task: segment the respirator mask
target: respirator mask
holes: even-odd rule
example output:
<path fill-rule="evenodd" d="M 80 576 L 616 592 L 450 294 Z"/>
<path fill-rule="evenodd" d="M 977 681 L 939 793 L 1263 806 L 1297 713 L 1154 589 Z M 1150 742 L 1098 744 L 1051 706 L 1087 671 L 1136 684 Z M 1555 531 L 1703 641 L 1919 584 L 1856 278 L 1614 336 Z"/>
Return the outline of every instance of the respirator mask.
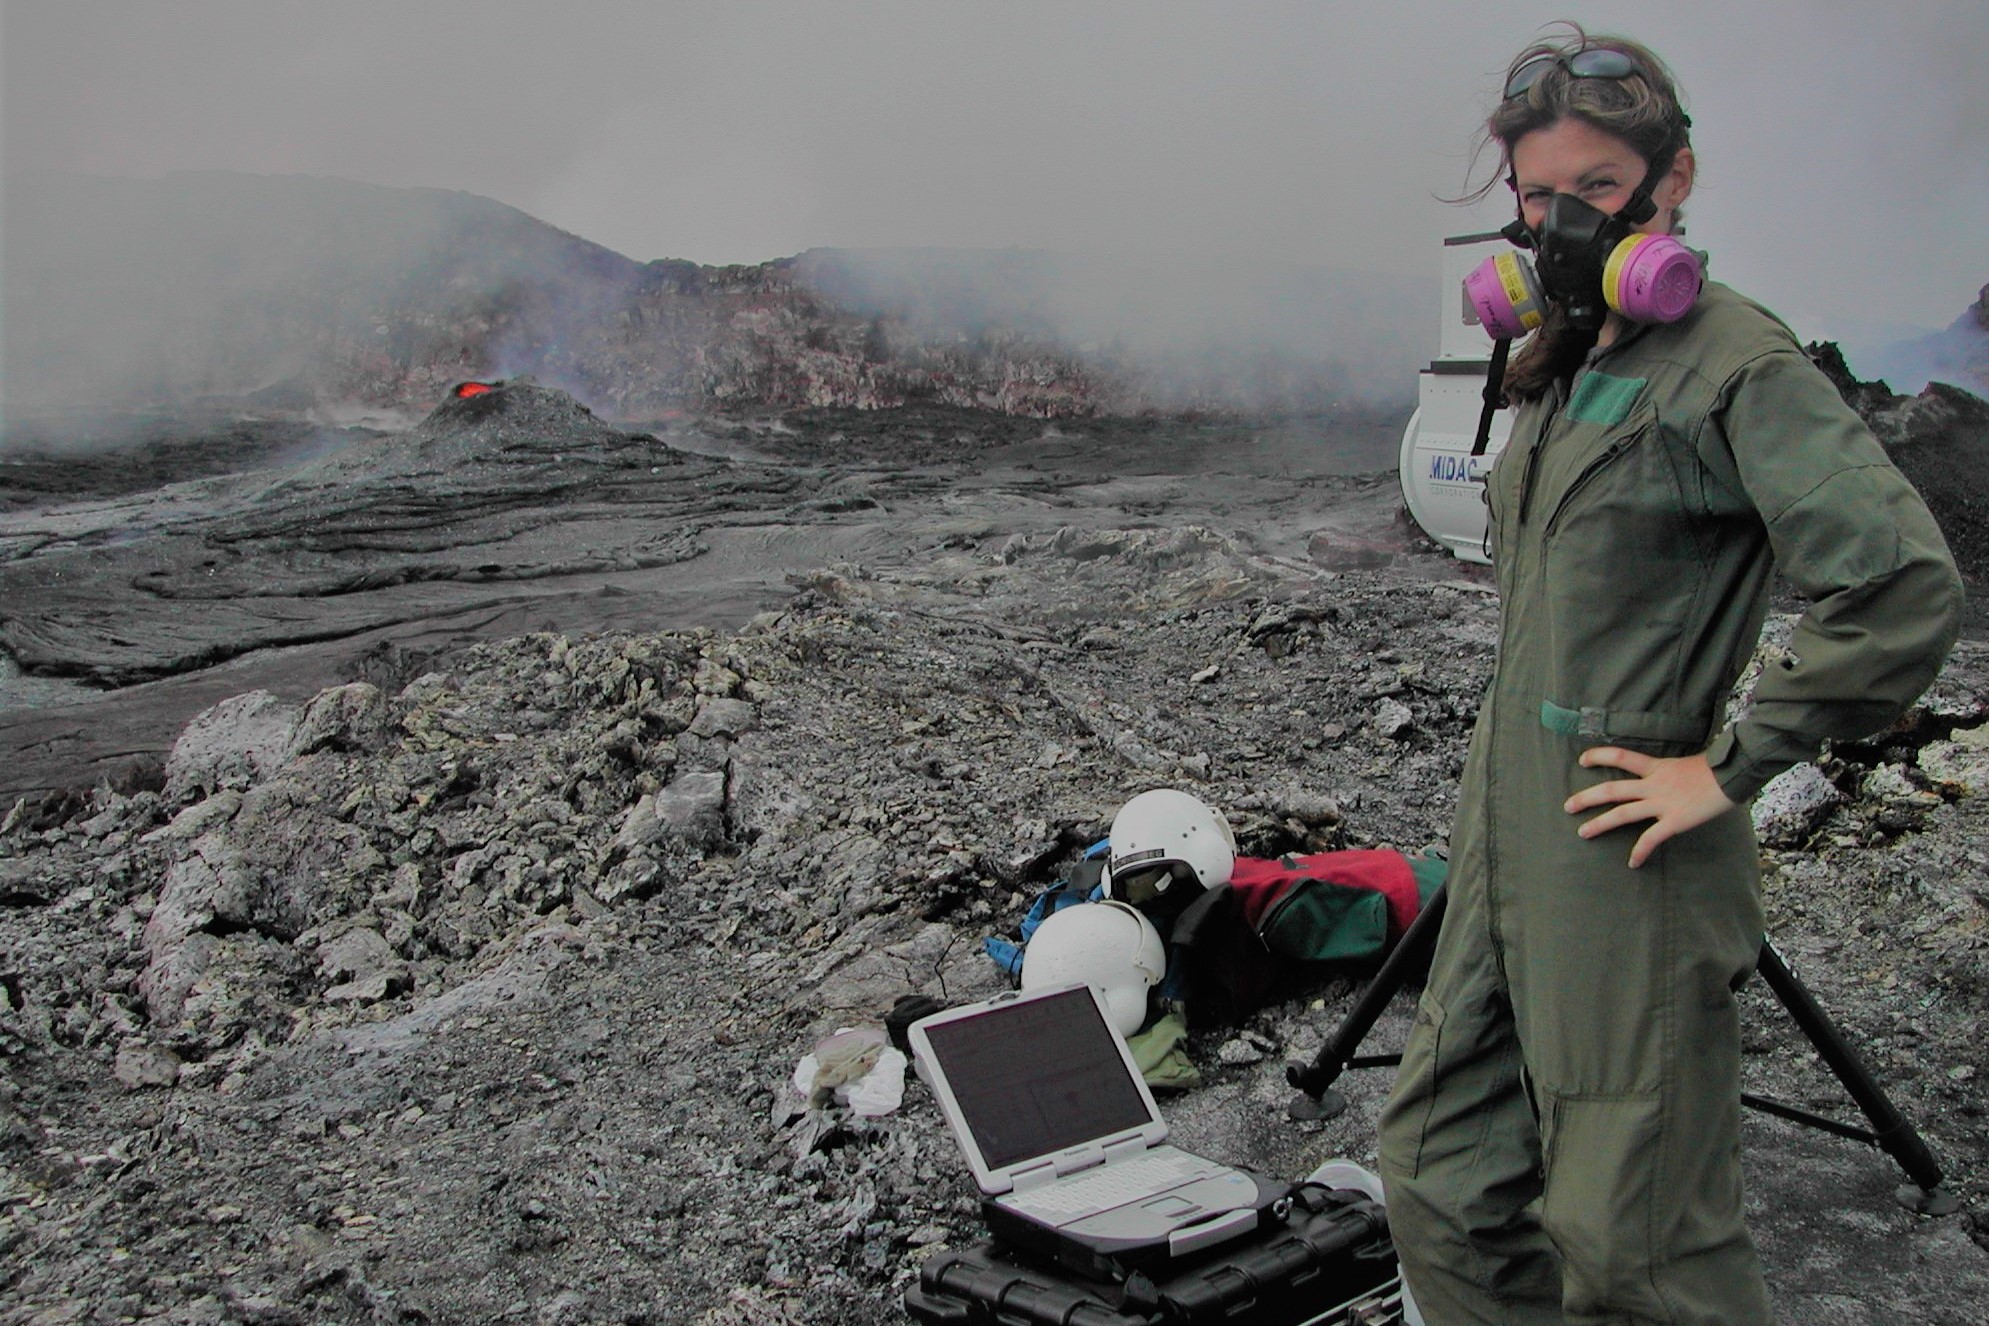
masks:
<path fill-rule="evenodd" d="M 1514 245 L 1535 251 L 1534 261 L 1519 253 L 1500 254 L 1479 264 L 1463 282 L 1467 307 L 1496 340 L 1520 338 L 1542 325 L 1549 301 L 1562 306 L 1573 329 L 1599 330 L 1609 309 L 1636 323 L 1676 322 L 1691 309 L 1701 289 L 1703 275 L 1699 257 L 1673 236 L 1634 232 L 1656 212 L 1647 187 L 1640 187 L 1623 209 L 1611 216 L 1570 194 L 1553 194 L 1537 232 L 1516 220 L 1502 232 Z"/>

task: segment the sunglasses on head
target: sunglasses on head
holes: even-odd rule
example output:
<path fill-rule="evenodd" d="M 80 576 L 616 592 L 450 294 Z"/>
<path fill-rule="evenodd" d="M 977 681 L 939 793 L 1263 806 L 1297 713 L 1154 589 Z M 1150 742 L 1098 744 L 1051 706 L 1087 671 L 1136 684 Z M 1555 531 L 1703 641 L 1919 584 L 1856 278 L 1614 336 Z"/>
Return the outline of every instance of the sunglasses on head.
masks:
<path fill-rule="evenodd" d="M 1643 71 L 1635 61 L 1621 51 L 1608 48 L 1587 48 L 1570 55 L 1554 52 L 1543 53 L 1526 61 L 1513 71 L 1506 84 L 1504 97 L 1508 100 L 1521 96 L 1555 65 L 1565 68 L 1573 77 L 1584 78 L 1621 79 L 1634 75 L 1642 75 Z"/>

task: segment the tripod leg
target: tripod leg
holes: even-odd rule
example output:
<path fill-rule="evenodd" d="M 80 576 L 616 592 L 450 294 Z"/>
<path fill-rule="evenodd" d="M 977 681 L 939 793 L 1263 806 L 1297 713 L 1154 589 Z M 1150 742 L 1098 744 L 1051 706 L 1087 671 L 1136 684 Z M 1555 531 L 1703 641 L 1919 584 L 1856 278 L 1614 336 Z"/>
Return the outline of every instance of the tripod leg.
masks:
<path fill-rule="evenodd" d="M 1445 907 L 1445 891 L 1440 887 L 1432 893 L 1413 922 L 1376 973 L 1351 1010 L 1309 1065 L 1287 1064 L 1287 1081 L 1303 1094 L 1292 1101 L 1287 1111 L 1295 1118 L 1320 1118 L 1339 1113 L 1346 1102 L 1339 1098 L 1334 1108 L 1325 1108 L 1322 1098 L 1351 1061 L 1361 1042 L 1405 981 L 1408 970 L 1433 951 Z"/>
<path fill-rule="evenodd" d="M 1932 1152 L 1908 1120 L 1900 1113 L 1830 1017 L 1785 962 L 1771 941 L 1765 939 L 1757 963 L 1761 975 L 1872 1125 L 1871 1140 L 1890 1155 L 1921 1190 L 1924 1198 L 1914 1204 L 1930 1214 L 1954 1199 L 1939 1189 L 1944 1175 Z"/>

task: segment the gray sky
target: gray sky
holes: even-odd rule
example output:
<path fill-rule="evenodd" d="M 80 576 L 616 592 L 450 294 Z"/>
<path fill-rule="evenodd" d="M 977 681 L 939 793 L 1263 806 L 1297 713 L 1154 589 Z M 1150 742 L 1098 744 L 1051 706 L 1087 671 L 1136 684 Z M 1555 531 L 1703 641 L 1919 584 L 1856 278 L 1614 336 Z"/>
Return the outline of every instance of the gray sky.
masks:
<path fill-rule="evenodd" d="M 1692 242 L 1712 252 L 1714 274 L 1771 305 L 1809 336 L 1849 336 L 1870 323 L 1947 326 L 1989 276 L 1989 5 L 1982 0 L 1677 0 L 1665 3 L 1165 3 L 688 3 L 588 0 L 561 6 L 512 0 L 175 0 L 171 3 L 4 0 L 4 165 L 147 177 L 186 167 L 321 175 L 482 193 L 634 257 L 753 263 L 819 245 L 1100 248 L 1291 261 L 1434 277 L 1440 237 L 1502 223 L 1504 201 L 1474 213 L 1435 201 L 1462 188 L 1471 143 L 1507 59 L 1544 23 L 1563 16 L 1644 39 L 1672 63 L 1686 89 L 1703 171 L 1690 211 Z"/>

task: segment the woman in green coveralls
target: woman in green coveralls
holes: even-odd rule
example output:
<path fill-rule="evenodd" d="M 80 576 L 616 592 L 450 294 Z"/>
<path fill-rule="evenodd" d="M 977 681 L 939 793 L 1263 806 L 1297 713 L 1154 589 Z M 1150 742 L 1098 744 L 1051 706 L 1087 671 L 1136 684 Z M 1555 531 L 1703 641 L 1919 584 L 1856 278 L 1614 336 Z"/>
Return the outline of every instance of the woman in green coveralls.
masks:
<path fill-rule="evenodd" d="M 1823 740 L 1865 737 L 1895 720 L 1931 681 L 1959 629 L 1960 583 L 1941 535 L 1919 497 L 1774 315 L 1713 281 L 1677 322 L 1641 324 L 1613 312 L 1583 331 L 1563 278 L 1544 325 L 1514 358 L 1506 391 L 1518 414 L 1487 487 L 1503 625 L 1497 664 L 1474 734 L 1453 835 L 1448 910 L 1396 1086 L 1381 1121 L 1380 1159 L 1404 1274 L 1428 1323 L 1769 1323 L 1767 1292 L 1742 1216 L 1736 990 L 1752 970 L 1764 933 L 1756 843 L 1743 804 L 1777 773 L 1814 756 Z M 1545 273 L 1557 218 L 1583 214 L 1563 194 L 1651 234 L 1671 233 L 1695 179 L 1689 125 L 1669 71 L 1644 47 L 1571 28 L 1567 36 L 1522 51 L 1487 128 Z M 1785 650 L 1761 677 L 1749 711 L 1727 722 L 1729 690 L 1754 650 L 1777 566 L 1809 601 Z"/>

